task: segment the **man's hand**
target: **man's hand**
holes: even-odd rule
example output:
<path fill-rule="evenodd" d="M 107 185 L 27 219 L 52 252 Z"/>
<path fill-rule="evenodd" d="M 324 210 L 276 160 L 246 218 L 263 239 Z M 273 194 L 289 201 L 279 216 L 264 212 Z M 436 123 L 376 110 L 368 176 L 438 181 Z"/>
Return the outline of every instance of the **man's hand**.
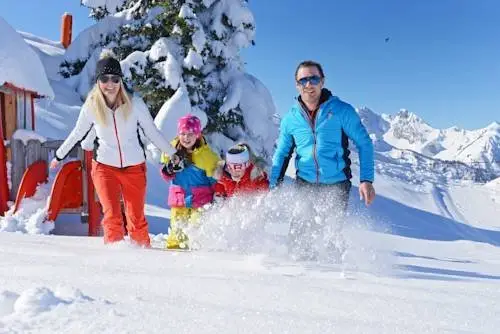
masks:
<path fill-rule="evenodd" d="M 362 182 L 359 187 L 359 189 L 360 199 L 365 201 L 365 204 L 368 206 L 372 203 L 375 197 L 375 190 L 371 182 Z"/>

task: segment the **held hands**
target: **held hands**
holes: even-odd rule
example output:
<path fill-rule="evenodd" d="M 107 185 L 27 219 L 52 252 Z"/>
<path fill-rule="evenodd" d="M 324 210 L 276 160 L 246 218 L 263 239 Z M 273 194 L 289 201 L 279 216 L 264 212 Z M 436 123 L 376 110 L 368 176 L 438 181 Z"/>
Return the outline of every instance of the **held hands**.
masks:
<path fill-rule="evenodd" d="M 170 159 L 170 160 L 166 166 L 164 168 L 166 169 L 167 173 L 172 174 L 182 171 L 184 168 L 184 162 L 177 154 L 173 154 Z"/>
<path fill-rule="evenodd" d="M 371 182 L 361 182 L 360 186 L 359 187 L 360 200 L 364 200 L 366 205 L 369 206 L 373 201 L 375 197 L 375 190 Z"/>

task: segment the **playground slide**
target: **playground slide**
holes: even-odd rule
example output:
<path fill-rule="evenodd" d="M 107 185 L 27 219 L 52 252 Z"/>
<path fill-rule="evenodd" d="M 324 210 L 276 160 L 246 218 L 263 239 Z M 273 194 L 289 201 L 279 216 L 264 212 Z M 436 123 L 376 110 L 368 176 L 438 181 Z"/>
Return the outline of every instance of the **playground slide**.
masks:
<path fill-rule="evenodd" d="M 87 217 L 86 223 L 89 225 L 89 236 L 95 236 L 99 235 L 99 224 L 101 216 L 101 208 L 95 196 L 95 190 L 90 178 L 87 174 L 87 180 L 83 180 L 82 166 L 82 162 L 75 160 L 64 164 L 55 177 L 47 205 L 47 220 L 55 221 L 59 213 L 64 209 L 73 209 L 73 213 L 86 213 L 81 211 L 86 211 Z M 38 185 L 48 181 L 47 168 L 47 163 L 44 161 L 38 161 L 27 168 L 21 181 L 15 203 L 14 213 L 18 210 L 21 202 L 25 198 L 31 197 L 34 195 Z M 92 152 L 86 150 L 84 162 L 87 170 L 91 170 Z M 84 210 L 84 186 L 87 186 L 87 208 Z"/>
<path fill-rule="evenodd" d="M 48 207 L 48 220 L 55 221 L 61 209 L 72 208 L 78 209 L 82 207 L 83 203 L 82 176 L 81 165 L 81 161 L 72 161 L 63 165 L 61 169 L 57 174 L 52 187 Z M 21 202 L 25 198 L 32 197 L 35 193 L 37 186 L 42 183 L 46 183 L 48 178 L 47 171 L 47 162 L 40 160 L 29 166 L 26 170 L 21 181 L 15 202 L 14 213 L 18 210 Z"/>
<path fill-rule="evenodd" d="M 28 167 L 25 171 L 22 178 L 15 201 L 14 208 L 14 213 L 18 210 L 21 202 L 25 198 L 32 197 L 35 193 L 37 186 L 42 183 L 46 183 L 48 178 L 47 169 L 47 165 L 46 161 L 39 160 Z"/>
<path fill-rule="evenodd" d="M 50 199 L 48 206 L 48 220 L 55 221 L 59 213 L 62 209 L 73 208 L 77 209 L 82 207 L 83 203 L 82 174 L 82 170 L 81 161 L 71 161 L 64 164 L 61 169 L 57 174 L 52 187 Z"/>

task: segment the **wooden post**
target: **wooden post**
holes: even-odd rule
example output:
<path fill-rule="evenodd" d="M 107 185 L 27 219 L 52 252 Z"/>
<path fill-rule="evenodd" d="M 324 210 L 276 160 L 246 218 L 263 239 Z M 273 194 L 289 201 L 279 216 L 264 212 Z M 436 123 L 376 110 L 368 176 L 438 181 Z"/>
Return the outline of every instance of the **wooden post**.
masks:
<path fill-rule="evenodd" d="M 64 13 L 62 17 L 61 30 L 61 44 L 62 44 L 64 48 L 68 48 L 71 43 L 72 37 L 72 15 L 68 13 Z"/>
<path fill-rule="evenodd" d="M 85 150 L 81 149 L 79 151 L 79 159 L 81 160 L 82 166 L 82 210 L 80 216 L 81 222 L 84 223 L 88 223 L 88 183 L 87 181 L 88 173 L 90 173 L 90 170 L 87 170 L 87 167 L 85 159 Z"/>
<path fill-rule="evenodd" d="M 93 153 L 92 151 L 85 151 L 85 156 L 84 161 L 86 173 L 86 180 L 83 181 L 86 182 L 87 192 L 88 220 L 88 236 L 98 236 L 101 217 L 101 211 L 100 206 L 96 199 L 95 188 L 91 176 Z"/>
<path fill-rule="evenodd" d="M 19 186 L 26 167 L 25 147 L 23 141 L 16 139 L 11 141 L 11 150 L 12 156 L 11 181 L 12 187 L 11 185 L 10 195 L 12 200 L 16 199 L 18 188 Z"/>
<path fill-rule="evenodd" d="M 28 95 L 30 96 L 31 110 L 32 128 L 33 131 L 35 131 L 35 112 L 34 103 L 35 95 L 33 94 Z"/>
<path fill-rule="evenodd" d="M 30 139 L 27 144 L 26 147 L 26 167 L 30 166 L 32 164 L 37 161 L 41 160 L 42 150 L 41 142 L 35 139 Z"/>
<path fill-rule="evenodd" d="M 0 216 L 3 216 L 8 209 L 7 202 L 9 198 L 8 179 L 7 169 L 6 165 L 7 159 L 6 161 L 7 156 L 4 143 L 3 126 L 0 117 Z"/>

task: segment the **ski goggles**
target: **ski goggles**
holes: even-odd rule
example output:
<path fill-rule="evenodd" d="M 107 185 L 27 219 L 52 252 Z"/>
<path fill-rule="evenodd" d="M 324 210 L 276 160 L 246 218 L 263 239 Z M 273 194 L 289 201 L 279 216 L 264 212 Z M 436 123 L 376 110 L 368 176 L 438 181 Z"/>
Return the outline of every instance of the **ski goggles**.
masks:
<path fill-rule="evenodd" d="M 114 82 L 112 83 L 117 84 L 120 82 L 121 78 L 120 76 L 116 75 L 102 75 L 98 78 L 101 83 L 105 84 L 109 81 Z"/>
<path fill-rule="evenodd" d="M 242 170 L 247 168 L 248 164 L 247 162 L 243 163 L 227 163 L 227 165 L 229 169 L 237 171 Z"/>
<path fill-rule="evenodd" d="M 297 80 L 298 83 L 303 86 L 306 86 L 308 82 L 312 85 L 316 86 L 317 85 L 321 82 L 321 77 L 316 75 L 311 76 L 305 77 Z"/>

